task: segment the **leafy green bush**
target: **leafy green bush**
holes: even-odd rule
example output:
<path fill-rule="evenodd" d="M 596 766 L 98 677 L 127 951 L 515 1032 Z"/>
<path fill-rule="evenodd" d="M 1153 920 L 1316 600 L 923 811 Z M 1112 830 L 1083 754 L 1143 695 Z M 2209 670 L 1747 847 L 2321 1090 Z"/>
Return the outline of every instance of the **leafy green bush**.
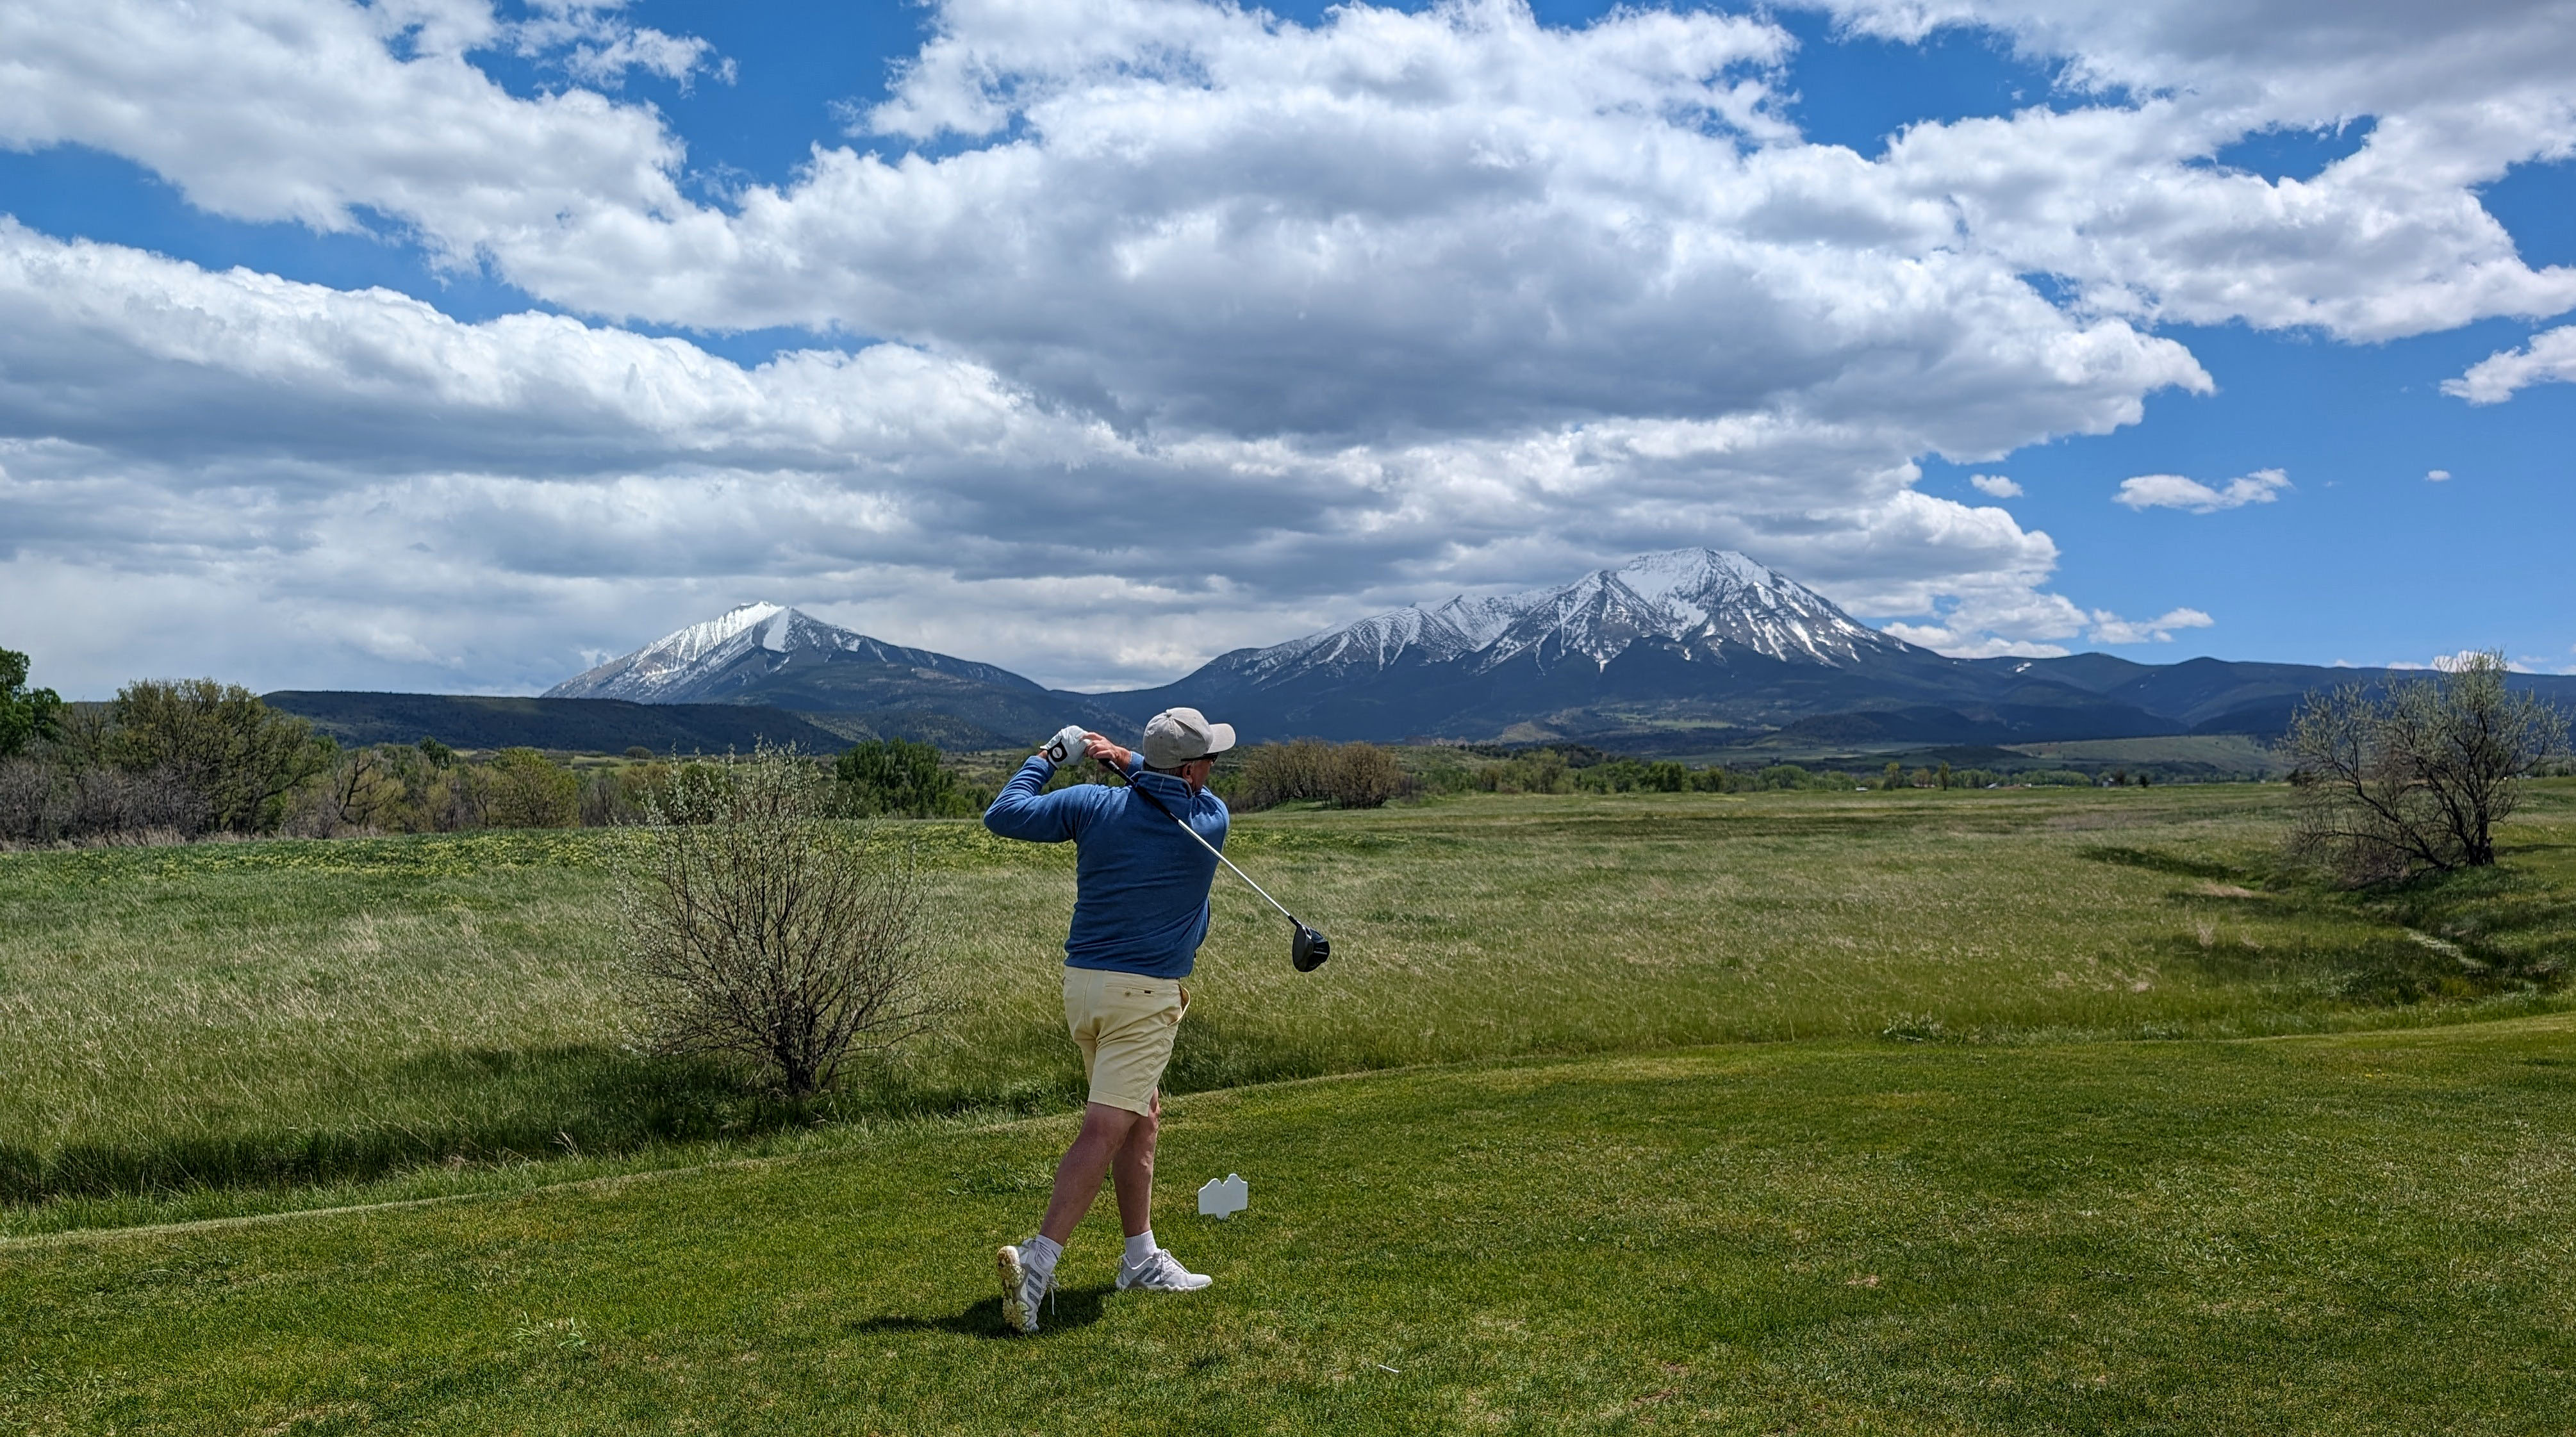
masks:
<path fill-rule="evenodd" d="M 0 758 L 16 754 L 31 740 L 51 737 L 55 731 L 62 702 L 52 689 L 27 687 L 30 659 L 23 653 L 0 648 Z"/>
<path fill-rule="evenodd" d="M 337 746 L 317 741 L 306 720 L 271 710 L 245 688 L 208 679 L 137 682 L 122 688 L 109 708 L 111 726 L 104 743 L 106 758 L 128 773 L 156 774 L 201 799 L 209 827 L 230 832 L 265 832 L 276 828 L 286 815 L 290 795 L 331 766 Z"/>
<path fill-rule="evenodd" d="M 1647 762 L 1622 757 L 1574 771 L 1573 780 L 1577 789 L 1604 792 L 1654 792 L 1723 791 L 1723 770 L 1705 770 L 1697 773 L 1679 762 L 1668 760 Z M 1701 782 L 1702 773 L 1716 776 L 1715 786 Z"/>
<path fill-rule="evenodd" d="M 943 763 L 943 753 L 934 745 L 899 739 L 867 740 L 844 752 L 834 764 L 840 810 L 853 816 L 970 817 L 984 806 Z"/>
<path fill-rule="evenodd" d="M 1572 790 L 1571 769 L 1562 755 L 1552 750 L 1535 750 L 1516 755 L 1478 770 L 1476 784 L 1482 791 L 1512 794 L 1523 793 L 1564 793 Z"/>
<path fill-rule="evenodd" d="M 575 827 L 579 820 L 580 783 L 574 774 L 533 748 L 515 747 L 501 750 L 487 767 L 488 783 L 484 798 L 484 816 L 488 826 L 514 829 Z"/>

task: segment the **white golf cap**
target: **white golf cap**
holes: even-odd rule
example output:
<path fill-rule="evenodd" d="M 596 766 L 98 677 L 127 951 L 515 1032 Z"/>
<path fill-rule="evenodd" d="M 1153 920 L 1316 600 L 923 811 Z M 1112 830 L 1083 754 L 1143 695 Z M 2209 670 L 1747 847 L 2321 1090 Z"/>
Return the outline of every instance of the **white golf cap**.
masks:
<path fill-rule="evenodd" d="M 1235 730 L 1230 724 L 1212 723 L 1196 708 L 1178 707 L 1158 712 L 1145 726 L 1141 750 L 1146 765 L 1167 770 L 1190 761 L 1226 751 L 1235 745 Z"/>

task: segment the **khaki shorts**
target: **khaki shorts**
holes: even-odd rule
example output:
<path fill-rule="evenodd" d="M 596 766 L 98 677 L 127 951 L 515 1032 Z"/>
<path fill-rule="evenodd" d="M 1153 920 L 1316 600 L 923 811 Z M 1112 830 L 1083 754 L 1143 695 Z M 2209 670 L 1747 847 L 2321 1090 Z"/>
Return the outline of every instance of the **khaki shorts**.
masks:
<path fill-rule="evenodd" d="M 1088 1101 L 1143 1114 L 1150 1113 L 1158 1084 L 1172 1053 L 1177 1029 L 1188 1004 L 1188 994 L 1178 981 L 1106 970 L 1066 967 L 1063 996 L 1069 1030 L 1081 1051 L 1090 1088 Z"/>

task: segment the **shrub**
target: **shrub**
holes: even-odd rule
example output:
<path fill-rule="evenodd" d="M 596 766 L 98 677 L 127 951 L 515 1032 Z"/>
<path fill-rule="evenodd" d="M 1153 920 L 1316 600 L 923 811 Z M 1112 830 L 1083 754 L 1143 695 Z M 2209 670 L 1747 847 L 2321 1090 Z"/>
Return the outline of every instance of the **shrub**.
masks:
<path fill-rule="evenodd" d="M 896 739 L 867 740 L 844 752 L 834 764 L 841 810 L 854 816 L 970 817 L 982 807 L 943 763 L 941 751 L 932 744 Z"/>
<path fill-rule="evenodd" d="M 2468 654 L 2433 679 L 2401 682 L 2376 695 L 2357 685 L 2308 698 L 2294 716 L 2284 744 L 2295 765 L 2291 779 L 2303 796 L 2303 811 L 2289 838 L 2292 850 L 2355 885 L 2495 863 L 2492 828 L 2519 805 L 2516 781 L 2568 747 L 2567 715 L 2535 695 L 2510 693 L 2501 652 Z"/>
<path fill-rule="evenodd" d="M 322 786 L 314 812 L 319 821 L 313 826 L 320 837 L 348 830 L 369 830 L 406 827 L 408 788 L 401 771 L 406 762 L 418 762 L 417 758 L 395 745 L 373 745 L 337 752 L 327 783 Z"/>
<path fill-rule="evenodd" d="M 1677 761 L 1642 762 L 1621 757 L 1575 771 L 1575 787 L 1603 792 L 1689 792 L 1695 785 L 1692 771 Z"/>
<path fill-rule="evenodd" d="M 285 815 L 291 793 L 329 766 L 333 749 L 316 741 L 308 722 L 270 710 L 245 688 L 205 679 L 178 681 L 139 681 L 121 689 L 108 710 L 112 727 L 105 739 L 105 752 L 115 766 L 132 774 L 156 775 L 196 796 L 206 826 L 230 832 L 262 832 L 275 828 Z"/>
<path fill-rule="evenodd" d="M 1477 786 L 1484 791 L 1502 793 L 1563 793 L 1571 790 L 1572 784 L 1570 767 L 1562 755 L 1552 750 L 1532 750 L 1488 766 L 1477 772 Z"/>
<path fill-rule="evenodd" d="M 0 648 L 0 759 L 19 753 L 30 741 L 51 738 L 55 733 L 62 702 L 52 689 L 27 687 L 30 659 L 23 653 Z"/>
<path fill-rule="evenodd" d="M 689 765 L 674 775 L 667 796 L 647 803 L 647 854 L 620 887 L 628 982 L 650 1045 L 660 1053 L 728 1055 L 762 1065 L 782 1092 L 800 1098 L 831 1084 L 854 1046 L 884 1046 L 922 1029 L 931 1013 L 920 992 L 924 964 L 918 877 L 909 859 L 891 855 L 858 830 L 824 820 L 830 785 L 813 762 L 765 746 L 749 758 Z"/>
<path fill-rule="evenodd" d="M 1266 742 L 1243 751 L 1228 796 L 1229 805 L 1244 812 L 1299 800 L 1325 801 L 1344 808 L 1375 808 L 1415 787 L 1391 752 L 1364 742 L 1331 745 L 1311 738 L 1284 744 Z"/>
<path fill-rule="evenodd" d="M 485 768 L 487 787 L 482 797 L 482 820 L 490 827 L 526 829 L 572 827 L 579 821 L 580 784 L 575 775 L 534 748 L 516 747 L 500 750 Z"/>
<path fill-rule="evenodd" d="M 1408 777 L 1390 752 L 1366 742 L 1344 743 L 1333 750 L 1326 774 L 1326 796 L 1339 807 L 1350 809 L 1376 808 L 1409 790 Z"/>

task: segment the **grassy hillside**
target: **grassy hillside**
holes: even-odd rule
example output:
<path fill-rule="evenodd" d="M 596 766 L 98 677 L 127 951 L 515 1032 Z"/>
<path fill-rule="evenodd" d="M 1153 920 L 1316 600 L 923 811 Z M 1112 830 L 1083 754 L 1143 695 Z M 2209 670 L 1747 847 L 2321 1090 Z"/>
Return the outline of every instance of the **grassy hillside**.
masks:
<path fill-rule="evenodd" d="M 1237 1169 L 1252 1181 L 1252 1209 L 1225 1225 L 1167 1212 L 1162 1239 L 1219 1280 L 1207 1293 L 1150 1297 L 1109 1291 L 1112 1244 L 1096 1227 L 1077 1237 L 1048 1332 L 1003 1337 L 986 1267 L 991 1244 L 1024 1233 L 1070 1118 L 904 1133 L 825 1152 L 426 1206 L 0 1243 L 0 1426 L 32 1432 L 1059 1432 L 2558 1433 L 2576 1425 L 2564 1360 L 2576 1321 L 2565 1295 L 2576 1219 L 2576 1027 L 2558 1017 L 2430 1030 L 2267 1041 L 1973 1046 L 1836 1041 L 1643 1056 L 1503 1062 L 1209 1095 L 1177 1102 L 1162 1165 L 1174 1187 Z"/>
<path fill-rule="evenodd" d="M 2509 834 L 2506 870 L 2372 901 L 2321 892 L 2271 871 L 2283 790 L 2256 788 L 1472 799 L 1373 813 L 1268 814 L 1238 819 L 1234 856 L 1334 935 L 1333 965 L 1303 978 L 1286 965 L 1284 928 L 1242 892 L 1223 886 L 1170 1086 L 1183 1093 L 1283 1078 L 1514 1055 L 1881 1034 L 1988 1041 L 2302 1032 L 2552 1009 L 2576 920 L 2576 785 L 2557 782 Z M 354 1201 L 383 1181 L 406 1193 L 521 1183 L 532 1160 L 600 1172 L 800 1144 L 928 1115 L 1057 1111 L 1077 1098 L 1078 1070 L 1060 1029 L 1053 974 L 1071 891 L 1071 851 L 998 842 L 968 823 L 890 825 L 928 863 L 953 1020 L 813 1111 L 776 1108 L 719 1071 L 650 1062 L 627 1049 L 612 982 L 611 878 L 627 833 L 594 831 L 9 855 L 0 867 L 0 1230 L 20 1231 Z"/>

